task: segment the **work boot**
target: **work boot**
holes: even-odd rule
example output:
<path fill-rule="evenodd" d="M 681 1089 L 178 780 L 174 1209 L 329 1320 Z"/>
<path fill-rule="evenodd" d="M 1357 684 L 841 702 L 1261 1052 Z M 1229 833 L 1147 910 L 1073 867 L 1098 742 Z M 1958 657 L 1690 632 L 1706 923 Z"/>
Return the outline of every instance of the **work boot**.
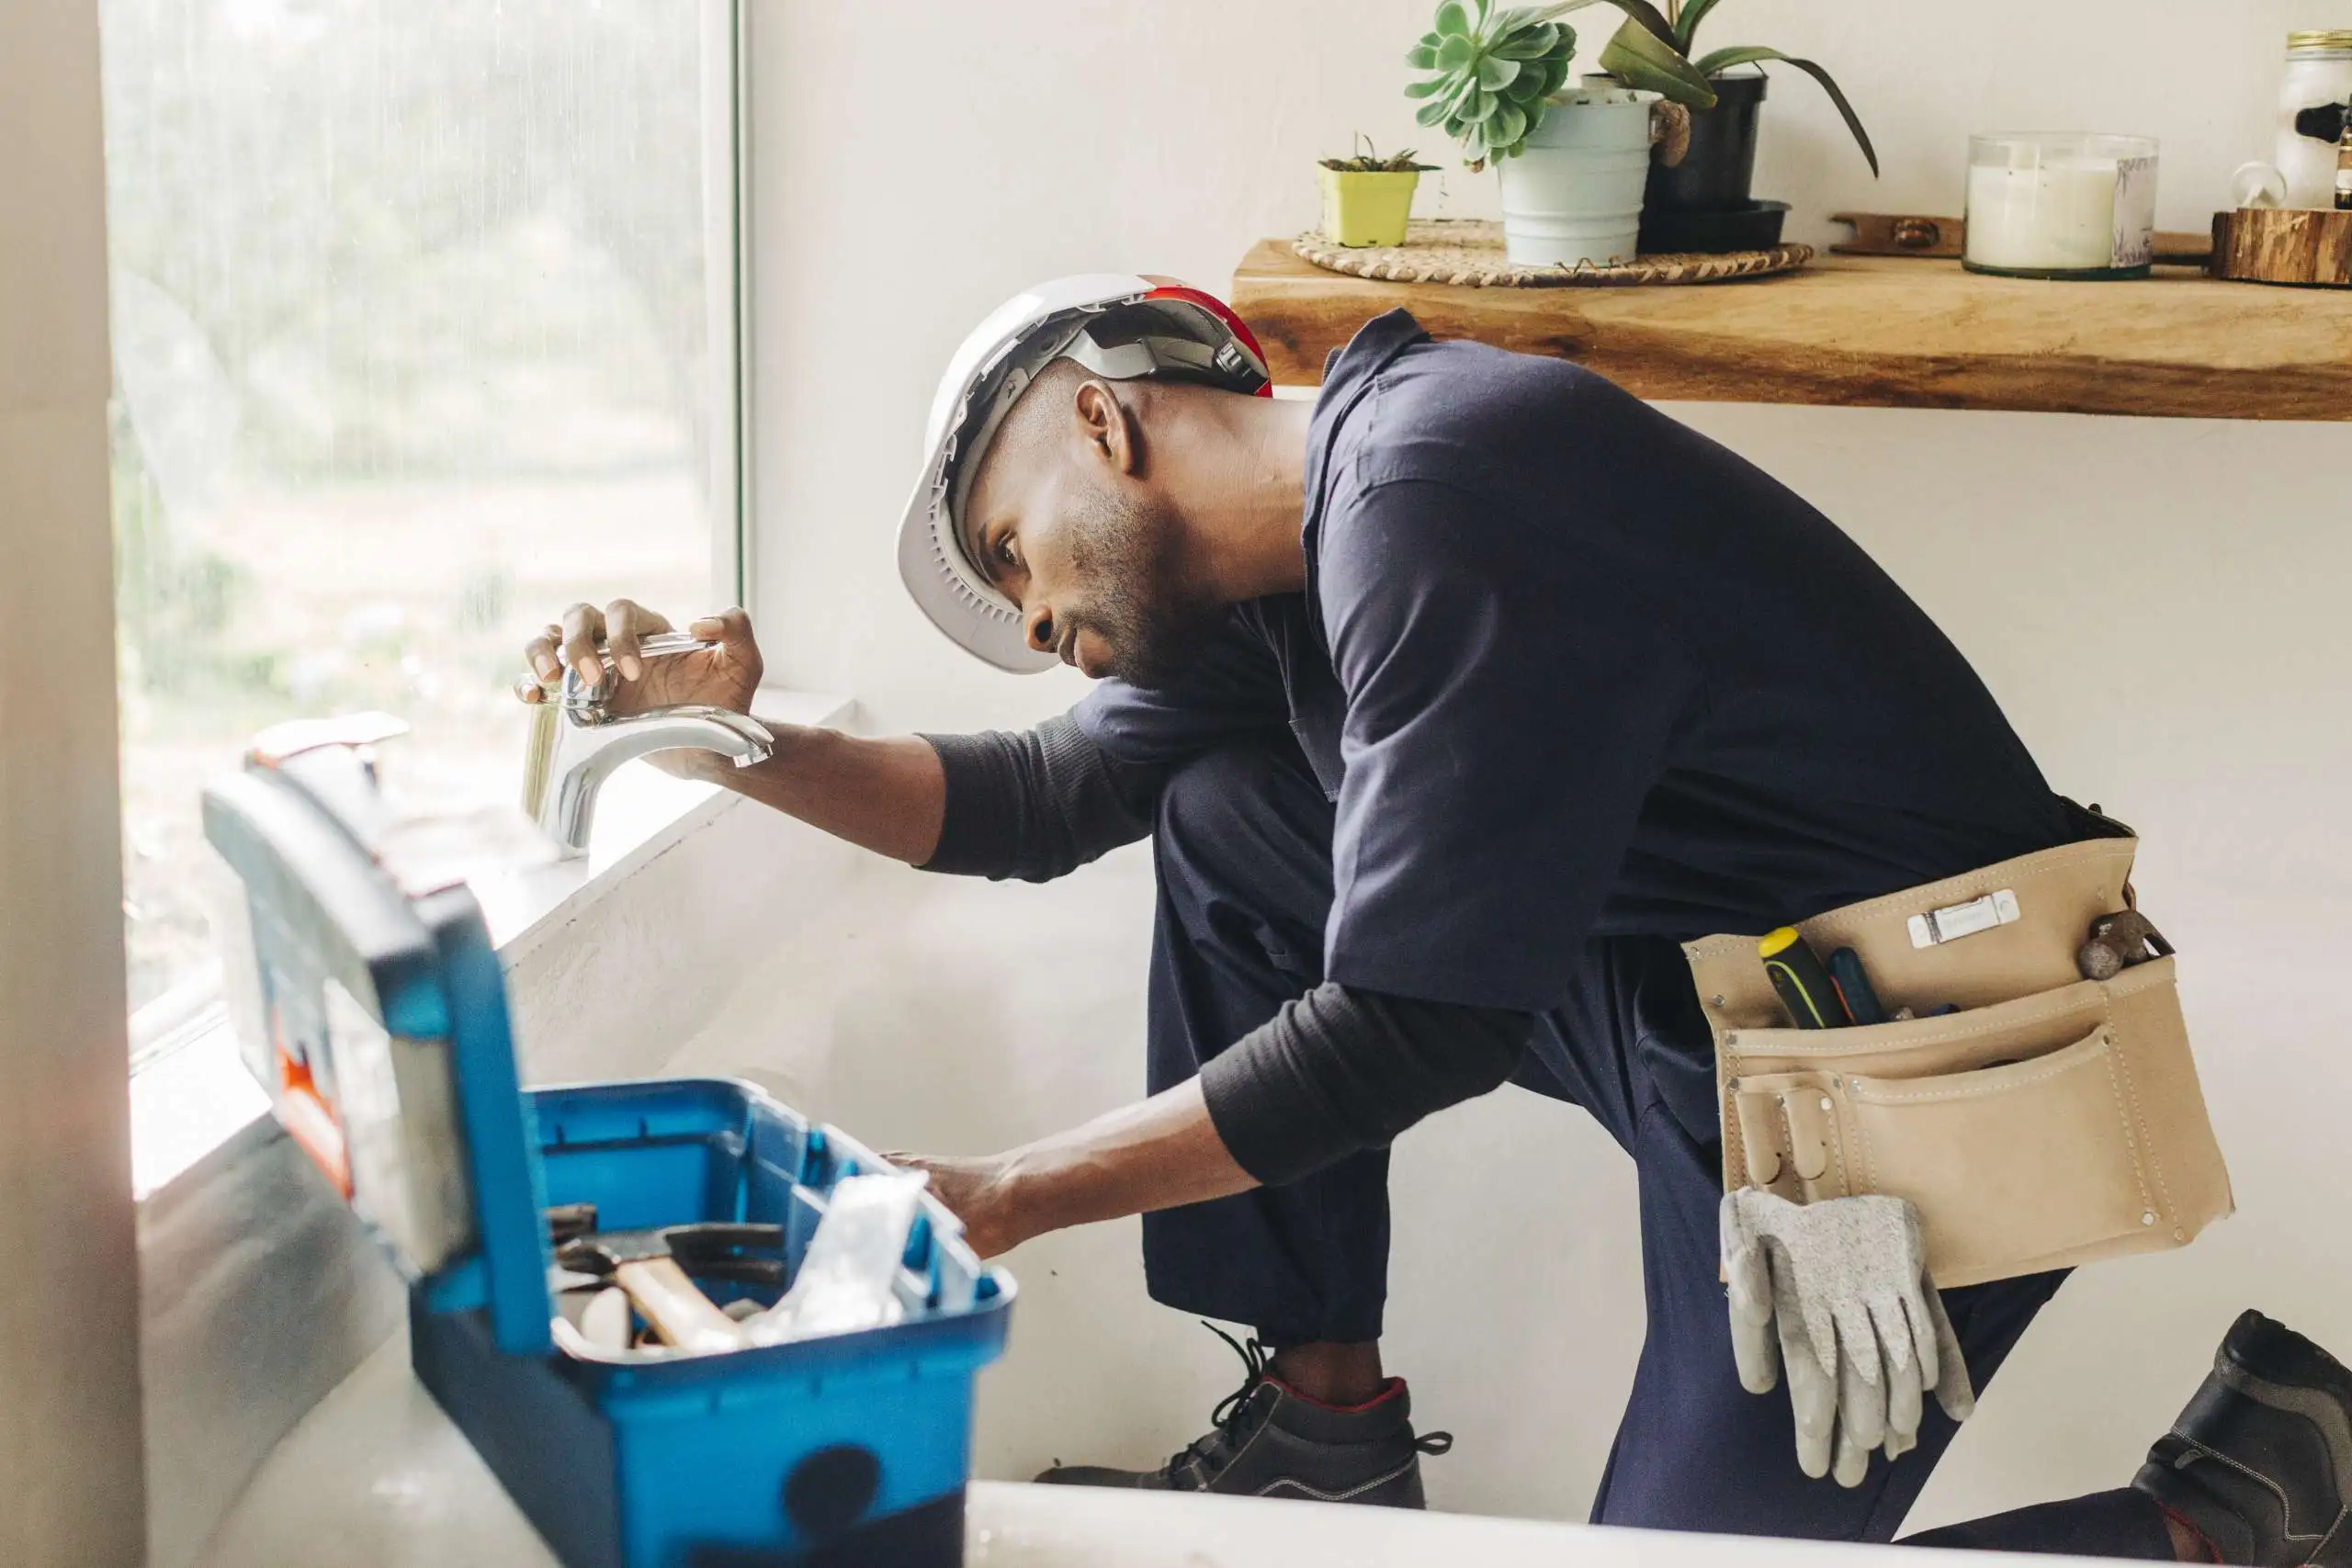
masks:
<path fill-rule="evenodd" d="M 2241 1314 L 2217 1353 L 2212 1371 L 2167 1435 L 2158 1440 L 2133 1484 L 2172 1516 L 2201 1533 L 2222 1562 L 2262 1568 L 2352 1568 L 2352 1373 L 2317 1345 L 2254 1310 Z"/>
<path fill-rule="evenodd" d="M 1392 1380 L 1383 1395 L 1362 1406 L 1344 1410 L 1305 1398 L 1267 1372 L 1268 1348 L 1252 1338 L 1246 1346 L 1209 1325 L 1242 1357 L 1248 1373 L 1245 1382 L 1213 1412 L 1213 1429 L 1155 1471 L 1136 1472 L 1093 1466 L 1057 1466 L 1035 1478 L 1042 1483 L 1309 1499 L 1418 1509 L 1425 1506 L 1419 1456 L 1448 1452 L 1453 1437 L 1442 1432 L 1417 1438 L 1409 1421 L 1409 1398 L 1403 1380 Z"/>

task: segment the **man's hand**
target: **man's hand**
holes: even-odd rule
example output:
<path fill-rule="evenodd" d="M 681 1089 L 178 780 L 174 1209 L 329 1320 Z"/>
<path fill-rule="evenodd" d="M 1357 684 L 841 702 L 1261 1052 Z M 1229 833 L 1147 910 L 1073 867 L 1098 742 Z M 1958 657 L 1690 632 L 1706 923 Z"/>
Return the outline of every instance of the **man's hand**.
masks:
<path fill-rule="evenodd" d="M 666 616 L 623 598 L 603 609 L 579 603 L 567 611 L 560 626 L 551 624 L 526 645 L 524 652 L 528 674 L 517 682 L 516 693 L 525 702 L 540 703 L 568 666 L 590 684 L 606 683 L 604 658 L 609 653 L 616 680 L 605 705 L 609 712 L 621 716 L 687 703 L 716 706 L 748 715 L 764 669 L 748 615 L 740 607 L 694 621 L 687 633 L 716 647 L 648 660 L 639 653 L 640 639 L 673 629 Z"/>
<path fill-rule="evenodd" d="M 893 1165 L 930 1175 L 933 1192 L 965 1224 L 965 1238 L 983 1260 L 1000 1256 L 1043 1231 L 1022 1213 L 1009 1173 L 1014 1156 L 941 1157 L 896 1153 L 887 1156 Z"/>
<path fill-rule="evenodd" d="M 1052 1230 L 1213 1200 L 1250 1190 L 1259 1183 L 1231 1157 L 1216 1129 L 1196 1078 L 1082 1126 L 1001 1155 L 981 1157 L 941 1157 L 899 1154 L 889 1156 L 894 1164 L 932 1174 L 934 1193 L 965 1223 L 968 1242 L 985 1259 Z"/>

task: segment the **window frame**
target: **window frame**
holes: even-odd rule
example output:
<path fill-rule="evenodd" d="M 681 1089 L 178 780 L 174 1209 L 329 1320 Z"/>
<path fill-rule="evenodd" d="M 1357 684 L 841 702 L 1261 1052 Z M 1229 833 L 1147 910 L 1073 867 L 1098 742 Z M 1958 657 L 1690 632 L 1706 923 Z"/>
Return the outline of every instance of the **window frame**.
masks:
<path fill-rule="evenodd" d="M 752 226 L 749 220 L 751 6 L 748 0 L 700 0 L 702 14 L 706 265 L 712 274 L 706 299 L 715 316 L 724 308 L 732 321 L 712 320 L 709 341 L 727 344 L 727 353 L 713 355 L 713 406 L 723 411 L 711 455 L 711 494 L 732 502 L 713 506 L 712 588 L 714 604 L 746 604 L 752 592 L 751 540 L 754 478 L 752 450 L 751 325 Z"/>
<path fill-rule="evenodd" d="M 745 604 L 752 592 L 751 349 L 749 178 L 749 0 L 698 0 L 702 60 L 704 222 L 709 342 L 725 349 L 711 355 L 711 405 L 718 413 L 707 457 L 711 497 L 711 592 L 714 604 Z M 228 1024 L 217 964 L 130 1013 L 130 1076 L 134 1077 Z"/>

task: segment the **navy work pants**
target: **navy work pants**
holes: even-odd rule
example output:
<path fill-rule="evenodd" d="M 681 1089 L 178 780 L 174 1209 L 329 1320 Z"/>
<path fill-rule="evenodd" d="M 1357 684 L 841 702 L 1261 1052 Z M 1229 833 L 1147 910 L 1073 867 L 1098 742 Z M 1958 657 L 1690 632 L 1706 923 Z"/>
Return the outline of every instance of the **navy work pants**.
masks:
<path fill-rule="evenodd" d="M 1787 1394 L 1749 1395 L 1736 1377 L 1718 1265 L 1719 1144 L 1710 1039 L 1681 953 L 1668 941 L 1602 938 L 1564 959 L 1566 998 L 1543 1022 L 1517 1082 L 1584 1109 L 1634 1157 L 1637 1171 L 1648 1327 L 1633 1389 L 1592 1512 L 1596 1523 L 1875 1542 L 1891 1540 L 1956 1428 L 1930 1401 L 1917 1448 L 1891 1465 L 1880 1459 L 1855 1490 L 1804 1476 L 1796 1464 Z M 1172 777 L 1160 800 L 1155 840 L 1159 898 L 1149 982 L 1149 1077 L 1154 1092 L 1194 1077 L 1203 1063 L 1320 981 L 1324 930 L 1332 897 L 1332 807 L 1295 748 L 1274 743 L 1205 753 Z M 1381 1335 L 1388 1258 L 1387 1152 L 1363 1152 L 1296 1183 L 1145 1217 L 1147 1275 L 1155 1300 L 1190 1313 L 1250 1325 L 1271 1345 L 1371 1341 Z M 2141 1494 L 2126 1491 L 2035 1508 L 1916 1539 L 1944 1545 L 2172 1559 L 2161 1515 Z M 1946 1304 L 1980 1391 L 2064 1276 L 2049 1274 L 1946 1292 Z"/>

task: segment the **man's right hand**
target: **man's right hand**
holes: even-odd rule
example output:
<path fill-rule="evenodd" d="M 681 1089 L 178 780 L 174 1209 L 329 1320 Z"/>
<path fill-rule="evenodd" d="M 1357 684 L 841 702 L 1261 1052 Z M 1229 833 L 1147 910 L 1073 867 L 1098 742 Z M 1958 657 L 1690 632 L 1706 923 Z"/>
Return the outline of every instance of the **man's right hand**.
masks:
<path fill-rule="evenodd" d="M 678 776 L 713 783 L 876 852 L 920 866 L 934 855 L 944 818 L 945 778 L 933 745 L 914 737 L 868 739 L 768 720 L 776 745 L 769 761 L 752 767 L 730 766 L 711 752 L 687 749 L 658 750 L 647 760 Z M 740 607 L 695 621 L 685 630 L 711 647 L 648 660 L 640 655 L 641 639 L 673 629 L 665 616 L 622 599 L 603 609 L 578 604 L 524 647 L 527 672 L 515 685 L 522 701 L 542 704 L 568 668 L 592 682 L 605 682 L 605 657 L 614 668 L 604 706 L 616 716 L 679 705 L 705 705 L 749 715 L 764 669 L 748 615 Z"/>
<path fill-rule="evenodd" d="M 673 630 L 672 623 L 659 613 L 622 598 L 603 608 L 579 603 L 567 611 L 560 625 L 551 624 L 524 647 L 527 673 L 516 685 L 517 695 L 529 704 L 548 700 L 547 685 L 556 682 L 568 666 L 592 685 L 606 682 L 603 653 L 610 653 L 615 677 L 605 706 L 619 716 L 676 705 L 697 704 L 749 714 L 764 668 L 747 614 L 739 607 L 694 621 L 686 629 L 690 635 L 715 647 L 646 660 L 638 652 L 641 638 Z"/>

